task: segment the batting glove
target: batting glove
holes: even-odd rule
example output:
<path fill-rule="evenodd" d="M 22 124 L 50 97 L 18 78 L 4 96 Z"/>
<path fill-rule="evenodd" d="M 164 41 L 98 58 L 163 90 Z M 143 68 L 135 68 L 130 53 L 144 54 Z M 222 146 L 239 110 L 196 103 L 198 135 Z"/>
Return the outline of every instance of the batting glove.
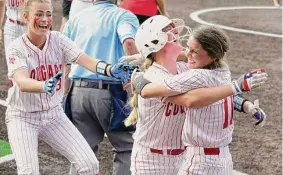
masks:
<path fill-rule="evenodd" d="M 257 128 L 264 126 L 265 122 L 266 122 L 266 118 L 267 118 L 265 113 L 259 106 L 259 101 L 258 99 L 254 101 L 254 103 L 253 105 L 250 101 L 248 104 L 248 114 L 249 114 L 254 117 L 254 119 L 257 121 L 254 123 L 254 127 Z"/>
<path fill-rule="evenodd" d="M 51 96 L 52 95 L 55 93 L 55 88 L 56 90 L 57 83 L 59 79 L 63 74 L 62 72 L 58 72 L 55 76 L 46 81 L 45 82 L 43 85 L 43 91 L 46 93 Z"/>
<path fill-rule="evenodd" d="M 136 67 L 137 69 L 137 66 L 128 64 L 126 63 L 118 63 L 114 65 L 113 65 L 110 70 L 111 76 L 118 79 L 121 79 L 123 84 L 126 84 L 130 79 L 133 72 Z"/>
<path fill-rule="evenodd" d="M 129 55 L 121 57 L 119 60 L 120 63 L 126 63 L 137 66 L 137 68 L 138 66 L 140 70 L 143 70 L 143 64 L 145 60 L 145 58 L 140 54 L 136 54 L 134 55 Z"/>
<path fill-rule="evenodd" d="M 250 91 L 255 88 L 259 87 L 260 85 L 264 84 L 267 79 L 267 73 L 266 73 L 264 68 L 262 68 L 250 72 L 241 76 L 240 77 L 238 80 L 234 80 L 232 81 L 233 95 L 236 95 L 241 94 L 245 92 Z"/>
<path fill-rule="evenodd" d="M 139 70 L 137 69 L 135 69 L 131 77 L 132 90 L 134 90 L 139 94 L 141 94 L 142 91 L 145 86 L 149 83 L 151 83 L 150 81 L 144 78 L 144 72 L 139 72 Z"/>

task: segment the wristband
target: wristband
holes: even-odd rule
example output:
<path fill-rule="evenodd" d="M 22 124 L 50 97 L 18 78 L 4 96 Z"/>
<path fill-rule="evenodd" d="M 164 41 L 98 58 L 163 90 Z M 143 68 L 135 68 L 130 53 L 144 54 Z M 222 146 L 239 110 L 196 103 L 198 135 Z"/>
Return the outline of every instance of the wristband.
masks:
<path fill-rule="evenodd" d="M 234 109 L 239 112 L 244 112 L 243 106 L 244 106 L 245 101 L 249 101 L 248 100 L 243 98 L 242 96 L 238 95 L 237 95 L 233 97 Z"/>
<path fill-rule="evenodd" d="M 99 61 L 96 66 L 96 72 L 99 74 L 103 74 L 101 75 L 107 76 L 107 67 L 111 64 L 107 64 L 107 63 L 103 61 Z"/>

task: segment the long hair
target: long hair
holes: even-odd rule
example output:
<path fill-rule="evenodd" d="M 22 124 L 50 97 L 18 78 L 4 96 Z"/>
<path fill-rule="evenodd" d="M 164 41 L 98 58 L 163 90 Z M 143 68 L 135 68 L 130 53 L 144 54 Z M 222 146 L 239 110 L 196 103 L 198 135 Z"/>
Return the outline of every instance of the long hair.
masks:
<path fill-rule="evenodd" d="M 133 96 L 132 97 L 130 101 L 129 100 L 129 104 L 132 108 L 132 110 L 129 116 L 125 119 L 124 123 L 127 128 L 129 126 L 135 124 L 138 118 L 138 96 L 139 94 L 134 90 Z M 146 59 L 143 66 L 144 66 L 144 70 L 146 71 L 153 63 L 153 57 L 148 57 L 150 58 L 146 58 Z"/>

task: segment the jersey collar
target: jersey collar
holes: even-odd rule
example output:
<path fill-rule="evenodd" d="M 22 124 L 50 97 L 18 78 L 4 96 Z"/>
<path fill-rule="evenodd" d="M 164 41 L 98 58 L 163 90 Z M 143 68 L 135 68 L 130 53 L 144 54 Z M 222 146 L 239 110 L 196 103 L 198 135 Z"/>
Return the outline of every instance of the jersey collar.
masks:
<path fill-rule="evenodd" d="M 167 69 L 161 65 L 154 62 L 152 65 L 153 66 L 164 71 L 165 72 L 170 74 L 172 73 L 169 73 Z"/>
<path fill-rule="evenodd" d="M 28 38 L 26 33 L 22 35 L 24 36 L 22 36 L 23 41 L 30 49 L 41 52 L 46 50 L 49 44 L 49 42 L 50 32 L 48 32 L 46 37 L 46 41 L 44 46 L 42 50 L 37 47 L 38 46 L 33 45 L 29 39 Z"/>

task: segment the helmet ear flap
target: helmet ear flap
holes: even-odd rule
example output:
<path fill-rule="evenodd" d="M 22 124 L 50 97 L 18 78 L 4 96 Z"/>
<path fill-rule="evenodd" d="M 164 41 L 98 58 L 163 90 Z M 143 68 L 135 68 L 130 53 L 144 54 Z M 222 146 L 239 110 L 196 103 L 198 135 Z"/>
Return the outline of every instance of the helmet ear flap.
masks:
<path fill-rule="evenodd" d="M 144 45 L 144 47 L 145 47 L 149 48 L 146 50 L 150 53 L 154 52 L 158 52 L 160 50 L 164 47 L 168 40 L 168 36 L 167 34 L 163 32 L 159 32 L 158 34 L 157 32 L 155 39 L 154 37 L 152 41 L 151 39 L 151 42 Z"/>

